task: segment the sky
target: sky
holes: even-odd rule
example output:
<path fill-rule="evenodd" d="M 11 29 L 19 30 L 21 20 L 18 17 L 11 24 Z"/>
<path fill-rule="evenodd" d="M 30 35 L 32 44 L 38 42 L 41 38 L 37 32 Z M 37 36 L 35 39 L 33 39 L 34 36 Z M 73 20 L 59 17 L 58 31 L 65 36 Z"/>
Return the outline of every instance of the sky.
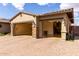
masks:
<path fill-rule="evenodd" d="M 19 12 L 21 11 L 30 12 L 34 14 L 42 14 L 50 12 L 58 11 L 58 10 L 70 8 L 74 8 L 74 17 L 75 25 L 79 25 L 79 3 L 0 3 L 0 17 L 8 19 L 10 19 Z"/>
<path fill-rule="evenodd" d="M 45 5 L 41 5 L 36 3 L 32 3 L 20 4 L 22 5 L 18 4 L 20 5 L 14 4 L 8 3 L 10 4 L 0 4 L 0 17 L 7 18 L 8 19 L 12 18 L 15 14 L 21 11 L 30 12 L 34 14 L 41 14 L 49 12 L 55 11 L 59 9 L 59 4 L 55 4 L 51 3 Z"/>

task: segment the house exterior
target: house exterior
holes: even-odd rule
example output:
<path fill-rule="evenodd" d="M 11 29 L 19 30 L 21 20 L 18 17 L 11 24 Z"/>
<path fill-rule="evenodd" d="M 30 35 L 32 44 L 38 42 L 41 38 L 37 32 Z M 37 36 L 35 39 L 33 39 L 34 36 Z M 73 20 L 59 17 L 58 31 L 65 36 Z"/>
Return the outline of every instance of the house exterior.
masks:
<path fill-rule="evenodd" d="M 44 14 L 40 15 L 31 14 L 31 13 L 20 12 L 11 19 L 11 35 L 30 35 L 35 38 L 39 38 L 42 37 L 40 38 L 45 37 L 56 37 L 64 39 L 66 39 L 66 33 L 69 33 L 71 31 L 69 29 L 72 23 L 74 23 L 73 16 L 73 8 L 69 9 L 67 9 L 54 12 Z"/>
<path fill-rule="evenodd" d="M 10 23 L 7 19 L 1 18 L 0 19 L 0 33 L 10 33 Z"/>

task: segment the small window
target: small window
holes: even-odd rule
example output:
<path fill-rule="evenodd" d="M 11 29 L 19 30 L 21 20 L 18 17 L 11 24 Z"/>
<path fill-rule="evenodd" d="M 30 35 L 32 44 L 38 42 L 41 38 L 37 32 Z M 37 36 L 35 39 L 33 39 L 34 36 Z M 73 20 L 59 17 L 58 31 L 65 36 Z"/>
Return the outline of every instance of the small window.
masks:
<path fill-rule="evenodd" d="M 2 27 L 1 23 L 0 25 L 0 29 Z"/>

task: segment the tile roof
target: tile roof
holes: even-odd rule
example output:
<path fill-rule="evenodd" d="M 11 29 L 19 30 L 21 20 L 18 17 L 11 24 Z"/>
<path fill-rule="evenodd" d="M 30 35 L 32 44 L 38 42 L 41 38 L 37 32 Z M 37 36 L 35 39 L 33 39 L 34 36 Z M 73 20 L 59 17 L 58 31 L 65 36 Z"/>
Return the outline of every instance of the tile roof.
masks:
<path fill-rule="evenodd" d="M 0 22 L 9 23 L 9 20 L 7 19 L 1 18 L 0 16 Z"/>

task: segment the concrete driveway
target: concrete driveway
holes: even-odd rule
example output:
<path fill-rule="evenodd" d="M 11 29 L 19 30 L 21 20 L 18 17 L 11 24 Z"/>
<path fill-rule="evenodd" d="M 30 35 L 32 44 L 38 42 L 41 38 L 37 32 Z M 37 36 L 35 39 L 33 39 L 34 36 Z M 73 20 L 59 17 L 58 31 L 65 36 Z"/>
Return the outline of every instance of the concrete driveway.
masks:
<path fill-rule="evenodd" d="M 79 40 L 71 41 L 67 41 L 63 39 L 53 38 L 47 38 L 37 39 L 33 38 L 30 36 L 25 36 L 27 35 L 21 36 L 13 36 L 8 35 L 4 36 L 0 36 L 0 55 L 7 55 L 11 56 L 9 55 L 15 56 L 13 55 L 18 56 L 25 56 L 29 55 L 32 56 L 30 55 L 37 56 L 37 55 L 40 56 L 38 55 L 45 56 L 43 55 L 48 56 L 53 56 L 54 55 L 58 56 L 62 55 L 60 56 L 65 55 L 79 55 Z"/>

